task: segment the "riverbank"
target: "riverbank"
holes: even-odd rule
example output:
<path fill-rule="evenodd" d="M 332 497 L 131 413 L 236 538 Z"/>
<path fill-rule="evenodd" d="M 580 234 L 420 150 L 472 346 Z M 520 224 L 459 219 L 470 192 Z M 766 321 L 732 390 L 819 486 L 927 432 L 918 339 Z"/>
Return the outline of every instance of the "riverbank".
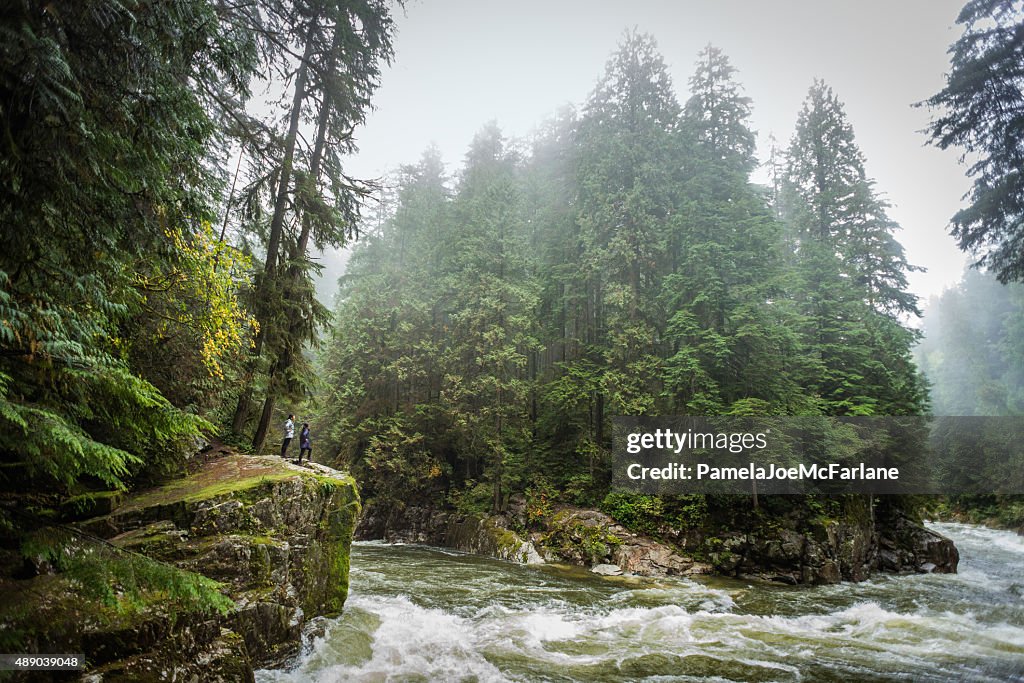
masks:
<path fill-rule="evenodd" d="M 811 515 L 796 507 L 789 515 L 750 515 L 714 521 L 704 508 L 693 514 L 691 523 L 651 525 L 649 516 L 640 520 L 658 533 L 644 533 L 635 523 L 592 509 L 563 506 L 528 521 L 522 506 L 512 505 L 506 515 L 466 515 L 425 507 L 383 508 L 370 502 L 356 529 L 356 539 L 434 545 L 528 564 L 551 563 L 581 566 L 603 573 L 654 576 L 716 575 L 786 584 L 831 584 L 843 581 L 863 581 L 875 573 L 956 573 L 959 553 L 952 541 L 929 529 L 899 508 L 876 508 L 866 499 L 852 497 L 828 509 L 816 503 Z M 646 504 L 645 500 L 630 500 L 628 505 Z M 622 502 L 623 517 L 632 509 Z"/>
<path fill-rule="evenodd" d="M 1024 496 L 996 496 L 963 496 L 955 498 L 944 498 L 929 507 L 928 512 L 933 518 L 942 521 L 986 526 L 990 528 L 1013 531 L 1019 535 L 1024 536 Z"/>

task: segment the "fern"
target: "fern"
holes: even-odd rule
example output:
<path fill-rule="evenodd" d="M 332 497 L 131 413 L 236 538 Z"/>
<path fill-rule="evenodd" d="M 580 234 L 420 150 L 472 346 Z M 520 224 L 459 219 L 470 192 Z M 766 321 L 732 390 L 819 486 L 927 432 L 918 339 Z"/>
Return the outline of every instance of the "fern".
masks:
<path fill-rule="evenodd" d="M 27 536 L 22 546 L 23 555 L 47 558 L 74 587 L 81 596 L 111 610 L 116 615 L 129 616 L 154 608 L 171 615 L 195 611 L 225 615 L 235 604 L 221 592 L 222 584 L 203 576 L 116 546 L 64 526 L 51 526 L 39 530 Z"/>

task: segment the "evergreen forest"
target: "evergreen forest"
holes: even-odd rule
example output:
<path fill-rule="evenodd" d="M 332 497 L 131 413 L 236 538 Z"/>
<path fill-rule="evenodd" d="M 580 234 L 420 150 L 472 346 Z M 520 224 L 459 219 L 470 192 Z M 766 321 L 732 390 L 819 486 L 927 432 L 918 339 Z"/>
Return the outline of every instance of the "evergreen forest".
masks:
<path fill-rule="evenodd" d="M 449 176 L 435 148 L 401 171 L 395 196 L 355 248 L 341 283 L 332 333 L 325 341 L 316 430 L 363 484 L 364 495 L 399 507 L 415 499 L 447 502 L 468 512 L 501 512 L 512 494 L 558 496 L 578 504 L 600 504 L 609 488 L 612 415 L 919 415 L 929 409 L 927 386 L 913 359 L 919 303 L 907 290 L 908 263 L 883 197 L 871 179 L 840 97 L 822 80 L 811 84 L 788 146 L 772 150 L 767 183 L 756 183 L 755 133 L 750 127 L 751 102 L 726 54 L 709 44 L 696 57 L 692 77 L 677 92 L 652 36 L 629 31 L 618 46 L 588 100 L 543 125 L 530 142 L 509 140 L 493 122 L 478 131 L 458 171 Z"/>
<path fill-rule="evenodd" d="M 908 280 L 920 268 L 905 253 L 885 188 L 877 186 L 840 93 L 822 78 L 811 81 L 785 142 L 755 130 L 742 72 L 712 43 L 693 54 L 689 78 L 677 83 L 653 35 L 625 29 L 583 101 L 571 102 L 523 138 L 484 120 L 455 167 L 437 147 L 409 151 L 409 162 L 385 178 L 356 178 L 350 163 L 400 42 L 403 0 L 7 0 L 0 9 L 0 584 L 68 573 L 107 605 L 142 605 L 141 595 L 226 614 L 229 602 L 216 582 L 122 550 L 74 524 L 116 508 L 122 498 L 193 475 L 209 454 L 277 456 L 288 416 L 310 424 L 315 462 L 352 473 L 364 510 L 393 516 L 417 507 L 465 519 L 517 513 L 517 534 L 537 533 L 560 509 L 599 511 L 627 529 L 669 542 L 688 531 L 703 534 L 706 558 L 724 533 L 824 528 L 833 521 L 898 519 L 919 531 L 926 511 L 1022 528 L 1024 511 L 1019 495 L 936 500 L 898 496 L 644 496 L 612 490 L 613 419 L 618 416 L 1020 416 L 1024 405 L 1024 7 L 1022 0 L 966 0 L 943 89 L 921 103 L 933 116 L 919 143 L 959 152 L 971 188 L 947 229 L 972 264 L 960 284 L 922 305 Z M 939 472 L 967 476 L 985 465 L 968 433 L 930 456 Z M 343 250 L 348 260 L 331 302 L 318 299 L 323 255 Z M 892 434 L 897 458 L 922 459 L 926 434 Z M 23 641 L 0 627 L 0 651 Z M 333 568 L 348 582 L 348 555 Z M 991 448 L 1010 448 L 1008 431 Z"/>

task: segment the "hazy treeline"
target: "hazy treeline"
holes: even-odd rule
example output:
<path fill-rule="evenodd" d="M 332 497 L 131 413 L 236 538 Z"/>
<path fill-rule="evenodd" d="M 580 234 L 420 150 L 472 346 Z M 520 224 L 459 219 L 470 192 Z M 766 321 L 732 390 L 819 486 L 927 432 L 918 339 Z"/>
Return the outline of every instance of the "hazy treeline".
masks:
<path fill-rule="evenodd" d="M 755 185 L 755 135 L 749 126 L 750 105 L 726 56 L 710 45 L 699 54 L 686 97 L 678 97 L 652 37 L 630 32 L 613 55 L 586 103 L 551 120 L 527 146 L 510 143 L 493 123 L 478 132 L 456 177 L 447 176 L 437 150 L 428 150 L 418 164 L 404 168 L 393 211 L 355 250 L 341 286 L 334 333 L 322 358 L 326 387 L 317 424 L 329 452 L 354 470 L 369 496 L 396 502 L 448 493 L 450 501 L 468 509 L 502 509 L 510 494 L 531 487 L 556 487 L 580 502 L 600 500 L 607 488 L 610 416 L 656 414 L 735 415 L 906 415 L 927 410 L 926 391 L 910 355 L 917 334 L 902 322 L 918 313 L 915 297 L 906 291 L 907 263 L 882 199 L 878 196 L 839 99 L 822 81 L 812 84 L 787 149 L 772 149 L 769 186 Z"/>
<path fill-rule="evenodd" d="M 929 302 L 924 318 L 923 339 L 915 352 L 922 370 L 929 380 L 933 414 L 938 415 L 999 416 L 1024 414 L 1024 286 L 1018 284 L 1002 285 L 993 275 L 969 269 L 960 283 Z"/>

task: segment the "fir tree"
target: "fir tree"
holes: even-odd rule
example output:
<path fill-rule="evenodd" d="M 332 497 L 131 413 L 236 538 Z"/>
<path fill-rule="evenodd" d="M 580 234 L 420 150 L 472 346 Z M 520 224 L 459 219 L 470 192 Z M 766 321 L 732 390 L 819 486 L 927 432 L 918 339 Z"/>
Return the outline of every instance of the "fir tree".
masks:
<path fill-rule="evenodd" d="M 658 332 L 664 321 L 655 296 L 662 275 L 674 204 L 675 136 L 680 111 L 666 67 L 651 36 L 630 32 L 607 64 L 605 73 L 585 105 L 579 126 L 578 215 L 582 250 L 579 286 L 586 292 L 583 306 L 585 351 L 581 360 L 604 367 L 593 400 L 594 439 L 600 447 L 605 443 L 606 399 L 616 413 L 639 414 L 653 410 L 660 364 L 657 354 Z"/>
<path fill-rule="evenodd" d="M 904 326 L 900 315 L 918 314 L 915 297 L 905 291 L 907 271 L 911 269 L 892 233 L 896 226 L 885 214 L 885 203 L 877 198 L 864 170 L 864 160 L 842 106 L 828 85 L 816 80 L 804 104 L 788 154 L 788 165 L 783 204 L 787 210 L 799 278 L 794 291 L 806 318 L 809 343 L 821 365 L 809 380 L 830 411 L 842 414 L 914 414 L 922 408 L 925 399 L 909 354 L 916 334 Z"/>
<path fill-rule="evenodd" d="M 977 255 L 976 265 L 990 267 L 1003 283 L 1024 279 L 1024 161 L 1024 4 L 1019 0 L 969 0 L 956 20 L 965 27 L 963 35 L 950 49 L 951 69 L 945 87 L 924 103 L 940 112 L 927 129 L 931 143 L 941 148 L 960 147 L 974 159 L 967 170 L 975 182 L 968 196 L 970 204 L 952 217 L 952 233 L 962 249 Z"/>
<path fill-rule="evenodd" d="M 115 2 L 46 4 L 19 1 L 7 4 L 0 25 L 0 102 L 6 141 L 0 164 L 0 332 L 0 449 L 4 481 L 22 488 L 72 487 L 93 478 L 110 487 L 121 487 L 151 454 L 173 452 L 171 442 L 196 435 L 205 423 L 173 406 L 145 376 L 155 370 L 136 351 L 136 345 L 150 344 L 149 325 L 158 310 L 174 312 L 176 323 L 200 320 L 236 329 L 239 321 L 202 313 L 212 300 L 198 301 L 189 290 L 176 288 L 182 274 L 210 273 L 206 230 L 218 201 L 220 177 L 208 151 L 223 133 L 206 93 L 243 98 L 257 63 L 254 39 L 231 23 L 240 15 L 227 11 L 222 22 L 213 4 L 199 0 L 142 7 Z M 165 348 L 189 358 L 200 356 L 205 322 L 194 326 L 183 343 Z M 225 293 L 226 310 L 233 312 L 231 282 L 214 279 L 213 297 Z M 192 380 L 153 376 L 170 394 Z"/>
<path fill-rule="evenodd" d="M 361 199 L 370 191 L 365 185 L 346 176 L 342 169 L 342 156 L 355 150 L 353 129 L 363 121 L 379 79 L 381 64 L 390 61 L 392 26 L 389 7 L 382 1 L 304 0 L 285 18 L 282 75 L 293 83 L 284 107 L 286 114 L 279 154 L 257 159 L 246 200 L 256 233 L 264 240 L 265 264 L 256 279 L 252 304 L 260 325 L 232 423 L 233 431 L 241 432 L 249 417 L 254 383 L 267 343 L 272 355 L 264 365 L 267 376 L 266 396 L 252 442 L 255 451 L 262 448 L 278 394 L 298 395 L 301 385 L 297 365 L 301 365 L 303 345 L 316 341 L 317 331 L 326 321 L 326 312 L 315 300 L 309 249 L 339 246 L 355 235 Z M 300 124 L 304 117 L 314 122 L 313 143 L 304 147 Z M 261 225 L 265 202 L 269 216 L 268 226 Z"/>

